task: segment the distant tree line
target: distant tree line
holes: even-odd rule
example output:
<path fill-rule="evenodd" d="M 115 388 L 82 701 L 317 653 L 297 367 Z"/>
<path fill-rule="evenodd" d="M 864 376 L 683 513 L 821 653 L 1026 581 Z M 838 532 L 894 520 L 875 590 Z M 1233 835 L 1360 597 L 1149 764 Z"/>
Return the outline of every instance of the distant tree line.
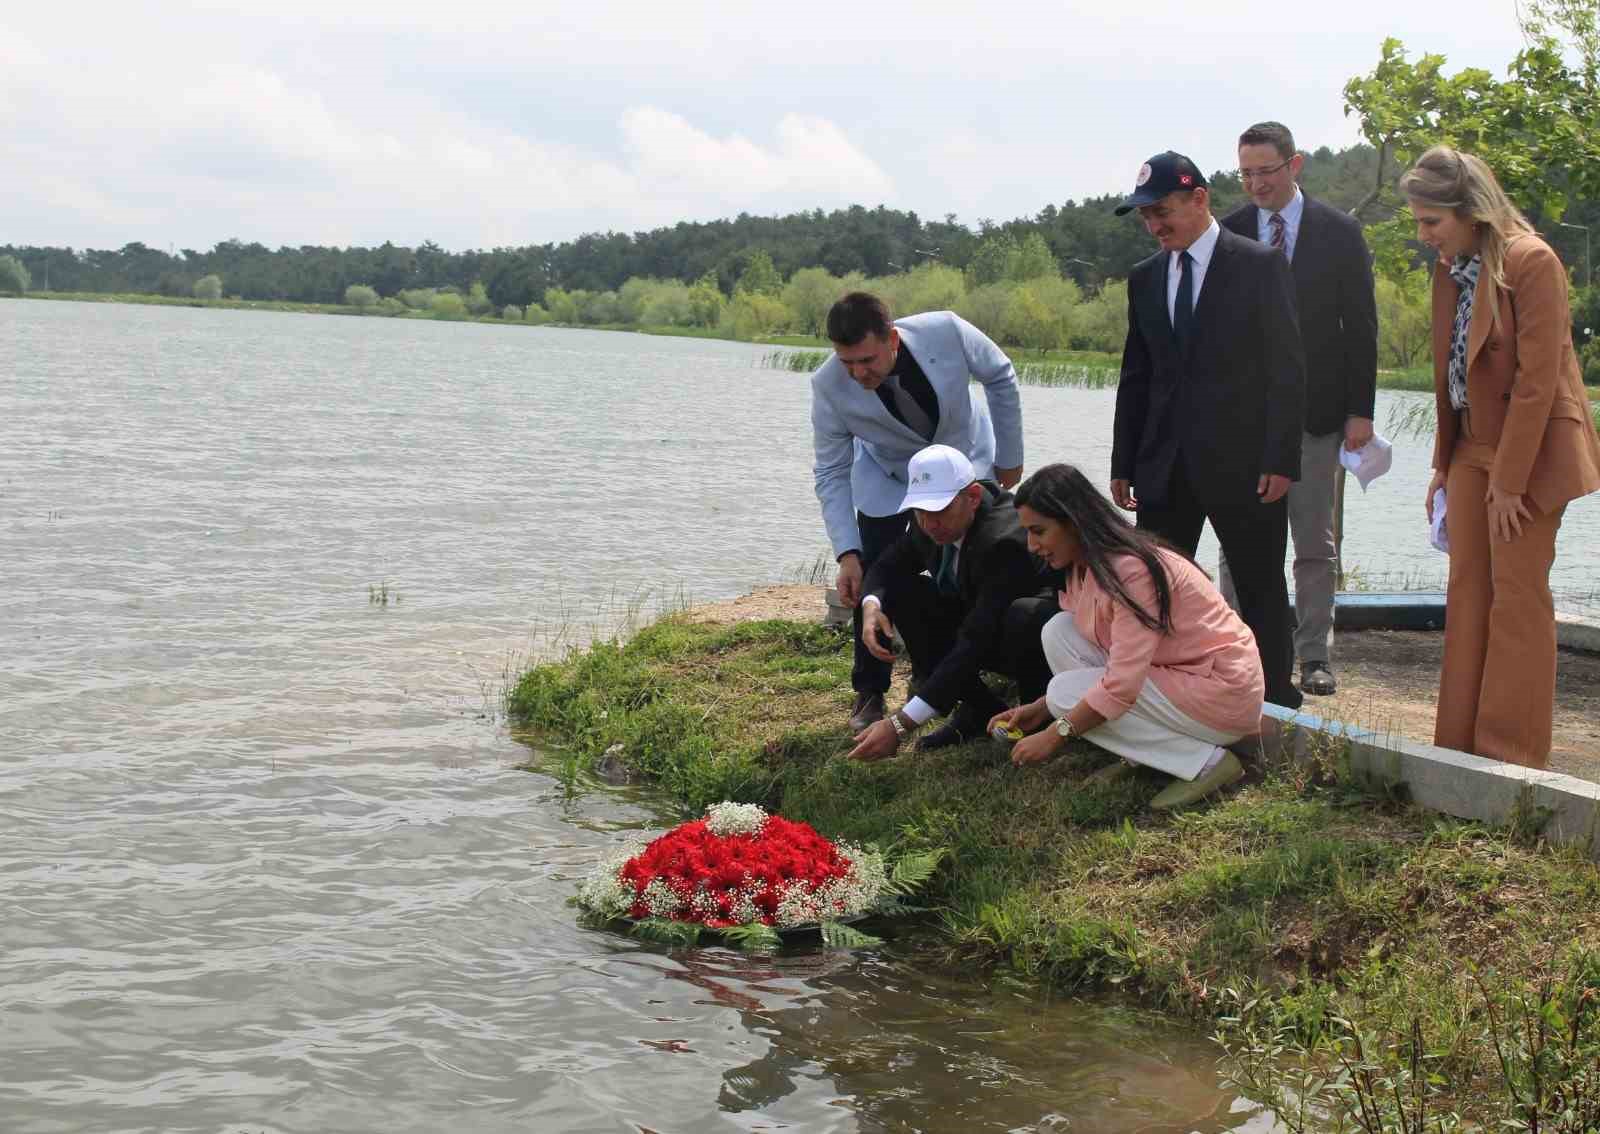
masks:
<path fill-rule="evenodd" d="M 244 299 L 337 304 L 351 285 L 369 286 L 385 297 L 413 288 L 453 288 L 463 293 L 481 281 L 492 306 L 545 304 L 548 290 L 616 291 L 630 278 L 676 280 L 692 286 L 710 277 L 728 298 L 758 252 L 764 252 L 784 280 L 803 268 L 820 268 L 836 276 L 887 276 L 931 260 L 964 271 L 997 233 L 1019 241 L 1034 233 L 1043 239 L 1063 276 L 1088 289 L 1121 277 L 1153 247 L 1136 219 L 1113 216 L 1119 193 L 1046 207 L 1034 217 L 967 227 L 952 217 L 927 222 L 914 212 L 864 207 L 678 224 L 645 232 L 590 234 L 562 243 L 450 253 L 429 240 L 415 247 L 386 243 L 375 248 L 279 247 L 228 239 L 208 251 L 162 251 L 134 241 L 116 250 L 0 246 L 29 270 L 35 289 L 190 296 L 198 281 L 213 274 L 224 281 L 226 294 Z M 1354 204 L 1368 189 L 1375 152 L 1364 144 L 1338 154 L 1321 148 L 1307 162 L 1306 186 L 1344 208 Z M 1213 183 L 1220 210 L 1243 199 L 1236 176 L 1222 173 Z M 998 269 L 981 261 L 975 267 L 980 277 L 998 278 Z"/>
<path fill-rule="evenodd" d="M 691 327 L 742 339 L 819 331 L 826 307 L 845 287 L 868 286 L 888 294 L 899 312 L 952 307 L 1010 347 L 1119 349 L 1127 271 L 1154 248 L 1137 218 L 1114 216 L 1121 192 L 1046 207 L 1032 217 L 966 226 L 949 214 L 940 222 L 880 206 L 679 224 L 646 232 L 590 234 L 562 243 L 450 253 L 429 240 L 414 248 L 387 243 L 376 248 L 268 247 L 229 239 L 209 251 L 164 252 L 135 242 L 114 251 L 0 245 L 0 291 L 48 290 L 336 304 L 375 314 L 489 318 L 578 325 Z M 1392 185 L 1401 170 L 1433 141 L 1448 141 L 1482 154 L 1568 264 L 1575 266 L 1574 331 L 1591 382 L 1600 376 L 1600 294 L 1590 285 L 1591 230 L 1600 230 L 1600 33 L 1587 0 L 1529 0 L 1523 12 L 1526 47 L 1513 59 L 1506 81 L 1474 68 L 1446 76 L 1442 56 L 1409 57 L 1398 40 L 1385 41 L 1375 70 L 1346 84 L 1345 107 L 1359 118 L 1367 142 L 1336 152 L 1324 147 L 1308 154 L 1301 181 L 1307 192 L 1362 218 L 1376 254 L 1383 366 L 1417 366 L 1428 358 L 1428 274 Z M 1236 173 L 1221 170 L 1212 177 L 1213 205 L 1219 216 L 1245 199 Z"/>

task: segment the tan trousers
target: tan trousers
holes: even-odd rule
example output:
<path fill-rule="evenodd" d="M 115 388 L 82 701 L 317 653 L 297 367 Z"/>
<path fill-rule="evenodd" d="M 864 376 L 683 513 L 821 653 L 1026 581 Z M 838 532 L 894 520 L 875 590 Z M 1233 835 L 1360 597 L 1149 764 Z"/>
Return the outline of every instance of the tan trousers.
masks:
<path fill-rule="evenodd" d="M 1529 767 L 1545 768 L 1551 747 L 1557 642 L 1549 575 L 1564 506 L 1547 515 L 1526 501 L 1533 517 L 1509 543 L 1490 536 L 1485 498 L 1495 449 L 1463 435 L 1455 446 L 1446 480 L 1446 521 L 1450 551 L 1444 650 L 1434 744 Z"/>

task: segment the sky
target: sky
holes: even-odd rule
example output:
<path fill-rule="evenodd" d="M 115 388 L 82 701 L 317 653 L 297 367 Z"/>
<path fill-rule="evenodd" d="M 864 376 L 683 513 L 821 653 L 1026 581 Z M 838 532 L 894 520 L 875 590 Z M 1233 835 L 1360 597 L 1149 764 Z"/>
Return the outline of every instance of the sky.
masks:
<path fill-rule="evenodd" d="M 1261 118 L 1287 122 L 1304 149 L 1358 142 L 1357 123 L 1342 112 L 1343 83 L 1374 68 L 1385 36 L 1448 58 L 1447 72 L 1478 65 L 1500 74 L 1521 45 L 1513 0 L 1465 0 L 1448 7 L 1369 0 L 1274 8 L 1230 0 L 1073 3 L 737 4 L 404 0 L 276 0 L 251 13 L 236 3 L 9 3 L 0 8 L 0 243 L 115 248 L 129 242 L 203 250 L 231 237 L 275 246 L 437 243 L 451 250 L 525 245 L 730 216 L 878 204 L 971 223 L 1033 215 L 1049 204 L 1127 190 L 1149 154 L 1177 148 L 1208 171 L 1231 167 L 1237 132 Z"/>

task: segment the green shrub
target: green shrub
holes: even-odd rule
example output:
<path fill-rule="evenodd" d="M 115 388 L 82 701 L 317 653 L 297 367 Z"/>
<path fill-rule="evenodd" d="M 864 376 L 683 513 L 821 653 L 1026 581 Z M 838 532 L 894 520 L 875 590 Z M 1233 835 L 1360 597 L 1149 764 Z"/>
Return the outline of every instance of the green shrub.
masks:
<path fill-rule="evenodd" d="M 30 273 L 16 256 L 8 255 L 0 256 L 0 292 L 10 292 L 20 294 L 27 291 L 30 286 Z"/>
<path fill-rule="evenodd" d="M 377 306 L 379 302 L 379 296 L 375 289 L 367 285 L 361 284 L 351 284 L 344 291 L 344 304 L 366 310 Z"/>
<path fill-rule="evenodd" d="M 467 305 L 460 295 L 450 292 L 439 292 L 434 295 L 430 302 L 430 309 L 436 318 L 451 319 L 465 319 L 468 314 Z"/>

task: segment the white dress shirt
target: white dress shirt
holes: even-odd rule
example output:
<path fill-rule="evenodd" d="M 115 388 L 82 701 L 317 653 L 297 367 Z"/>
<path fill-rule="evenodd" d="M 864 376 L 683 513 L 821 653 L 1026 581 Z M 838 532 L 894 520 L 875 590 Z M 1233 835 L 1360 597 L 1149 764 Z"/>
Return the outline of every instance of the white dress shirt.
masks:
<path fill-rule="evenodd" d="M 1293 197 L 1281 210 L 1276 210 L 1283 218 L 1285 225 L 1285 243 L 1284 247 L 1287 258 L 1292 262 L 1304 209 L 1304 196 L 1297 185 Z M 1262 243 L 1270 245 L 1272 241 L 1272 229 L 1271 220 L 1274 210 L 1258 207 L 1258 225 L 1259 239 Z"/>
<path fill-rule="evenodd" d="M 1174 316 L 1181 272 L 1180 256 L 1182 251 L 1187 251 L 1192 259 L 1192 296 L 1193 309 L 1197 309 L 1206 271 L 1220 234 L 1220 226 L 1213 216 L 1207 229 L 1185 250 L 1169 253 L 1169 268 L 1167 280 L 1167 303 L 1169 318 L 1175 321 Z"/>

